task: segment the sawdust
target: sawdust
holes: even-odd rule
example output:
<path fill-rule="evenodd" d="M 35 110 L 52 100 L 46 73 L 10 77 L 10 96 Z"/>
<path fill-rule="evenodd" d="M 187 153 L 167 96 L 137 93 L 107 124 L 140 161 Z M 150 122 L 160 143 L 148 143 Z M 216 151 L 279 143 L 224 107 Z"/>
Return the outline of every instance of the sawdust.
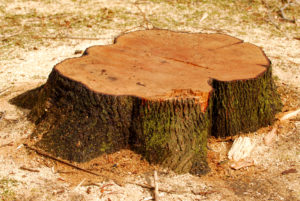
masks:
<path fill-rule="evenodd" d="M 11 104 L 9 100 L 24 92 L 37 87 L 45 82 L 53 66 L 64 59 L 77 56 L 73 53 L 77 50 L 85 50 L 88 46 L 112 44 L 114 38 L 125 30 L 130 29 L 134 30 L 133 26 L 118 28 L 114 26 L 113 28 L 99 29 L 96 35 L 105 39 L 93 40 L 78 40 L 74 39 L 58 40 L 47 39 L 43 45 L 30 44 L 24 48 L 17 45 L 2 53 L 0 65 L 0 178 L 16 179 L 16 184 L 8 189 L 15 194 L 4 195 L 15 200 L 145 200 L 153 198 L 152 190 L 141 185 L 153 185 L 153 170 L 158 169 L 159 187 L 166 190 L 159 196 L 164 200 L 300 200 L 300 119 L 299 115 L 289 121 L 280 124 L 273 143 L 267 147 L 263 142 L 263 138 L 273 128 L 269 127 L 244 135 L 255 141 L 256 145 L 250 156 L 254 161 L 254 165 L 237 170 L 230 169 L 231 161 L 226 157 L 234 139 L 210 139 L 208 145 L 208 160 L 211 171 L 207 175 L 196 177 L 189 174 L 177 175 L 167 170 L 149 164 L 138 155 L 128 150 L 122 150 L 111 155 L 105 155 L 84 164 L 75 164 L 105 176 L 97 177 L 74 169 L 39 155 L 26 149 L 22 144 L 27 140 L 34 128 L 33 124 L 27 120 L 28 110 L 19 108 Z M 153 23 L 161 28 L 207 33 L 225 33 L 262 47 L 266 54 L 272 62 L 274 76 L 278 78 L 276 83 L 284 105 L 283 112 L 290 111 L 300 108 L 300 74 L 299 67 L 300 63 L 299 40 L 293 39 L 293 32 L 285 32 L 284 36 L 273 34 L 274 28 L 272 24 L 252 25 L 242 21 L 238 16 L 231 18 L 237 22 L 229 23 L 225 17 L 214 14 L 216 6 L 201 4 L 178 12 L 171 4 L 158 1 L 140 1 L 139 7 Z M 72 13 L 73 17 L 77 12 L 92 13 L 104 7 L 111 8 L 121 7 L 128 11 L 132 11 L 138 22 L 143 23 L 143 17 L 132 1 L 80 1 L 76 3 L 72 1 L 20 1 L 5 3 L 7 13 L 29 13 L 33 8 L 37 14 Z M 188 10 L 200 11 L 199 20 L 206 11 L 209 16 L 198 24 L 192 24 L 185 20 L 184 15 L 190 14 Z M 165 16 L 179 22 L 177 27 L 171 27 L 172 21 L 168 24 L 160 24 L 156 20 Z M 76 29 L 71 32 L 74 36 L 90 34 L 87 29 Z M 39 171 L 37 172 L 19 169 L 23 167 Z M 281 173 L 291 169 L 297 170 L 286 174 Z M 4 194 L 0 191 L 2 201 Z M 6 14 L 1 12 L 1 17 Z M 0 180 L 0 190 L 2 185 Z"/>

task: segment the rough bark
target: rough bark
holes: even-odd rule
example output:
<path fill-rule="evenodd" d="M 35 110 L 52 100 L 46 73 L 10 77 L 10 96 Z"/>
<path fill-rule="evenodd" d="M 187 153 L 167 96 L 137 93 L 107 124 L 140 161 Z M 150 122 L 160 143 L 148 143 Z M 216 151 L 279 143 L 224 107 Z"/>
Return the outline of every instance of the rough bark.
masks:
<path fill-rule="evenodd" d="M 254 79 L 230 81 L 232 82 L 214 80 L 212 85 L 214 89 L 213 101 L 212 128 L 212 134 L 217 137 L 225 137 L 234 135 L 240 133 L 252 132 L 262 127 L 272 124 L 275 120 L 275 114 L 281 110 L 281 103 L 279 95 L 277 94 L 275 85 L 272 78 L 271 67 L 266 67 L 267 69 L 263 74 Z"/>
<path fill-rule="evenodd" d="M 73 161 L 82 162 L 87 161 L 104 153 L 112 153 L 123 148 L 131 148 L 144 156 L 148 161 L 159 164 L 172 169 L 177 172 L 190 172 L 194 174 L 202 174 L 208 171 L 206 160 L 206 147 L 207 137 L 210 133 L 211 121 L 211 108 L 203 113 L 200 105 L 193 99 L 188 99 L 161 101 L 153 101 L 131 96 L 117 96 L 95 93 L 90 90 L 81 84 L 73 81 L 61 75 L 55 70 L 53 70 L 45 86 L 40 90 L 38 102 L 31 112 L 31 118 L 37 125 L 37 129 L 34 134 L 42 135 L 41 140 L 36 143 L 37 146 L 57 156 Z"/>
<path fill-rule="evenodd" d="M 115 45 L 107 47 L 103 46 L 89 48 L 82 57 L 67 60 L 55 66 L 49 77 L 47 82 L 40 90 L 37 101 L 31 112 L 31 118 L 37 125 L 35 135 L 40 139 L 36 145 L 57 156 L 70 160 L 80 162 L 87 161 L 104 153 L 111 153 L 124 148 L 130 148 L 143 155 L 148 161 L 170 168 L 178 173 L 190 172 L 194 174 L 202 174 L 208 171 L 206 160 L 206 144 L 208 136 L 224 137 L 242 132 L 254 131 L 273 122 L 275 113 L 279 111 L 281 106 L 272 78 L 271 64 L 260 49 L 250 44 L 244 44 L 240 40 L 220 34 L 208 35 L 179 33 L 162 30 L 135 32 L 119 37 Z M 178 37 L 183 41 L 175 50 L 170 49 L 170 45 L 176 46 Z M 241 54 L 228 59 L 232 52 Z M 191 44 L 192 40 L 197 40 L 197 45 Z M 178 48 L 185 48 L 182 52 L 178 52 Z M 162 42 L 162 47 L 156 47 Z M 207 39 L 208 43 L 202 43 Z M 189 54 L 195 54 L 192 58 Z M 130 76 L 125 82 L 126 76 Z M 211 51 L 217 52 L 212 55 Z M 205 56 L 209 57 L 206 61 Z"/>

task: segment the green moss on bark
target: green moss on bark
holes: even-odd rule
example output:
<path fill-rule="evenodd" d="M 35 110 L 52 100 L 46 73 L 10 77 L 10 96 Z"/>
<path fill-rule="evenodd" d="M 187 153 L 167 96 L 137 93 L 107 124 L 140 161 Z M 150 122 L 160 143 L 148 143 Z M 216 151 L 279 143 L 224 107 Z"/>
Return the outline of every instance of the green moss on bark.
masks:
<path fill-rule="evenodd" d="M 214 95 L 213 96 L 213 109 L 212 120 L 213 118 L 212 135 L 219 137 L 225 137 L 234 135 L 243 132 L 251 132 L 256 130 L 259 128 L 272 124 L 275 119 L 275 114 L 280 111 L 282 106 L 280 98 L 276 91 L 275 85 L 272 79 L 272 71 L 271 67 L 267 67 L 267 69 L 263 74 L 256 78 L 247 80 L 241 80 L 225 82 L 223 81 L 213 80 Z"/>
<path fill-rule="evenodd" d="M 183 100 L 169 100 L 161 102 L 155 101 L 139 100 L 138 105 L 134 113 L 131 142 L 132 140 L 133 148 L 143 155 L 144 155 L 146 159 L 152 162 L 161 164 L 172 169 L 177 172 L 191 172 L 195 174 L 201 174 L 207 171 L 208 169 L 206 161 L 206 149 L 207 137 L 210 131 L 210 108 L 203 114 L 201 110 L 201 106 L 192 99 L 185 99 Z"/>
<path fill-rule="evenodd" d="M 206 151 L 207 137 L 211 134 L 218 137 L 224 137 L 242 132 L 249 132 L 270 124 L 274 121 L 274 115 L 282 107 L 271 76 L 271 67 L 266 72 L 254 79 L 225 82 L 214 80 L 212 84 L 214 89 L 207 108 L 205 112 L 201 111 L 201 105 L 193 99 L 171 99 L 162 101 L 154 100 L 146 100 L 132 96 L 117 96 L 98 93 L 91 90 L 82 84 L 62 76 L 54 68 L 47 82 L 40 91 L 38 100 L 31 113 L 32 120 L 37 124 L 36 134 L 42 134 L 42 138 L 36 145 L 57 156 L 70 160 L 80 162 L 87 161 L 104 153 L 111 153 L 129 147 L 141 154 L 149 161 L 170 168 L 179 173 L 189 172 L 195 174 L 202 174 L 207 172 Z"/>
<path fill-rule="evenodd" d="M 32 111 L 31 116 L 33 120 L 36 120 L 37 126 L 36 134 L 42 133 L 43 137 L 36 145 L 53 154 L 69 160 L 81 162 L 89 160 L 104 153 L 111 153 L 123 148 L 128 147 L 129 131 L 131 123 L 131 117 L 133 102 L 134 98 L 129 96 L 112 96 L 92 92 L 87 88 L 81 84 L 68 79 L 62 76 L 57 71 L 53 70 L 46 85 L 40 93 L 40 101 Z"/>
<path fill-rule="evenodd" d="M 206 160 L 206 145 L 207 137 L 210 133 L 211 121 L 211 109 L 208 109 L 204 114 L 201 110 L 201 106 L 192 99 L 159 101 L 143 100 L 139 98 L 131 96 L 118 96 L 106 95 L 93 92 L 81 84 L 73 81 L 61 75 L 54 69 L 49 77 L 47 83 L 40 92 L 40 99 L 31 113 L 32 119 L 36 121 L 37 125 L 36 133 L 43 134 L 42 138 L 36 145 L 55 155 L 72 161 L 83 162 L 91 159 L 104 153 L 111 153 L 123 148 L 131 147 L 142 155 L 151 162 L 168 167 L 179 173 L 188 172 L 196 174 L 201 174 L 207 172 L 208 168 Z"/>

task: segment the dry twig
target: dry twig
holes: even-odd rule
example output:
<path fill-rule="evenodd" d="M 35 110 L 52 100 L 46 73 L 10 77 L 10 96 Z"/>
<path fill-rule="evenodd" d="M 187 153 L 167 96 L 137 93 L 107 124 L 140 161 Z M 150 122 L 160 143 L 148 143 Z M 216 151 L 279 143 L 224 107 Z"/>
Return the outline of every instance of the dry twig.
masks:
<path fill-rule="evenodd" d="M 7 40 L 7 39 L 21 34 L 22 32 L 21 30 L 20 32 L 13 34 L 12 34 L 8 36 L 6 36 L 0 37 L 1 40 L 3 41 Z"/>
<path fill-rule="evenodd" d="M 77 191 L 79 187 L 83 184 L 86 179 L 85 177 L 74 189 L 74 191 Z"/>
<path fill-rule="evenodd" d="M 138 1 L 137 0 L 134 4 L 134 5 L 139 11 L 142 15 L 143 16 L 143 20 L 146 26 L 146 28 L 147 30 L 152 29 L 157 29 L 157 27 L 156 27 L 147 19 L 146 15 L 138 5 Z M 149 26 L 150 24 L 151 26 L 151 27 Z"/>
<path fill-rule="evenodd" d="M 297 109 L 297 110 L 290 112 L 289 112 L 281 117 L 274 125 L 272 130 L 264 137 L 264 142 L 266 146 L 270 145 L 273 139 L 276 135 L 277 130 L 278 128 L 278 124 L 282 121 L 284 121 L 292 118 L 298 115 L 299 113 L 300 115 L 300 109 Z"/>
<path fill-rule="evenodd" d="M 24 143 L 24 145 L 26 148 L 36 152 L 38 154 L 53 160 L 63 164 L 69 166 L 73 168 L 90 174 L 101 177 L 106 177 L 106 176 L 98 174 L 88 170 L 82 168 L 65 161 L 62 160 L 52 156 L 46 153 L 44 153 L 41 151 L 33 147 L 31 147 L 27 144 Z"/>
<path fill-rule="evenodd" d="M 102 186 L 98 184 L 93 182 L 89 182 L 83 185 L 84 186 L 95 186 L 100 187 Z"/>
<path fill-rule="evenodd" d="M 24 166 L 22 166 L 18 169 L 20 169 L 32 172 L 41 172 L 39 170 L 28 168 Z"/>
<path fill-rule="evenodd" d="M 122 35 L 126 33 L 130 32 L 135 29 L 143 27 L 144 26 L 141 25 L 133 27 L 123 30 L 120 35 Z"/>
<path fill-rule="evenodd" d="M 0 95 L 9 89 L 13 87 L 11 86 L 8 87 L 0 91 Z"/>
<path fill-rule="evenodd" d="M 293 3 L 289 0 L 287 0 L 287 3 L 283 5 L 284 6 L 280 8 L 280 14 L 283 20 L 287 21 L 288 22 L 295 23 L 296 22 L 295 19 L 291 19 L 287 18 L 284 12 L 285 9 L 291 5 L 295 4 Z"/>
<path fill-rule="evenodd" d="M 75 165 L 69 162 L 67 162 L 61 159 L 59 159 L 48 154 L 36 148 L 32 147 L 25 143 L 23 145 L 28 149 L 34 151 L 38 154 L 45 157 L 60 163 L 66 165 L 70 167 L 86 173 L 90 174 L 103 178 L 107 179 L 111 179 L 107 175 L 103 174 L 99 174 L 88 170 Z M 112 180 L 118 185 L 123 187 L 124 183 L 121 177 L 114 175 L 114 178 Z"/>
<path fill-rule="evenodd" d="M 269 6 L 265 1 L 266 0 L 261 0 L 262 4 L 264 5 L 267 10 L 269 21 L 265 20 L 267 22 L 272 24 L 279 30 L 281 30 L 279 26 L 275 23 L 271 15 L 270 11 L 270 7 Z"/>

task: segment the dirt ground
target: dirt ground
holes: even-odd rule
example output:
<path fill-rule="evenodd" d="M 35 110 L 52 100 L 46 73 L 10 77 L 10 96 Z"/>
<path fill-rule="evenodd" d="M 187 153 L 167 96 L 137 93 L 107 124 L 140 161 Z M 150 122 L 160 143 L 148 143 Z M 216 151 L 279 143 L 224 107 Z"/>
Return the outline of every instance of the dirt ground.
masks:
<path fill-rule="evenodd" d="M 140 201 L 153 199 L 153 169 L 158 171 L 160 194 L 160 200 L 286 200 L 291 201 L 300 199 L 300 115 L 296 116 L 289 120 L 280 123 L 275 137 L 270 144 L 264 145 L 264 137 L 272 130 L 272 126 L 244 135 L 249 137 L 254 147 L 249 157 L 253 162 L 251 166 L 235 170 L 231 166 L 233 162 L 228 159 L 227 154 L 234 139 L 210 139 L 208 145 L 208 160 L 211 171 L 206 175 L 198 177 L 188 174 L 178 175 L 166 169 L 149 164 L 131 150 L 122 150 L 114 154 L 102 156 L 84 164 L 73 164 L 99 175 L 94 175 L 68 166 L 37 153 L 24 146 L 35 126 L 27 119 L 28 110 L 17 107 L 10 103 L 11 99 L 46 82 L 48 76 L 55 64 L 67 58 L 81 56 L 74 52 L 80 52 L 93 45 L 104 45 L 111 44 L 116 36 L 125 32 L 156 27 L 156 28 L 205 33 L 222 33 L 231 35 L 261 47 L 272 62 L 273 75 L 284 105 L 282 114 L 300 108 L 300 2 L 295 0 L 284 11 L 284 17 L 280 11 L 286 1 L 269 0 L 261 1 L 226 0 L 222 1 L 212 0 L 142 0 L 138 1 L 126 0 L 37 0 L 33 1 L 23 0 L 0 0 L 0 156 L 0 200 L 71 200 Z"/>

